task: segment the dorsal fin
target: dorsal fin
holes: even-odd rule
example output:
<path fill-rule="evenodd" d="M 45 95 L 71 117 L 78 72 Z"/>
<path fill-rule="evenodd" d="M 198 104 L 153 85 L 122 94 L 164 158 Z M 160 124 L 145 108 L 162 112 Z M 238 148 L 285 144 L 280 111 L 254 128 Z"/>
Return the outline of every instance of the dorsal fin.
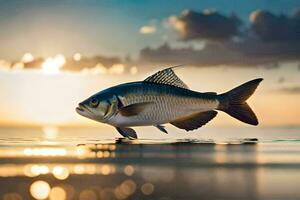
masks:
<path fill-rule="evenodd" d="M 159 71 L 156 73 L 150 76 L 143 81 L 148 82 L 152 82 L 162 84 L 170 85 L 182 88 L 188 89 L 188 86 L 177 76 L 173 70 L 173 68 L 178 67 L 176 66 L 168 68 L 167 68 L 163 70 Z"/>

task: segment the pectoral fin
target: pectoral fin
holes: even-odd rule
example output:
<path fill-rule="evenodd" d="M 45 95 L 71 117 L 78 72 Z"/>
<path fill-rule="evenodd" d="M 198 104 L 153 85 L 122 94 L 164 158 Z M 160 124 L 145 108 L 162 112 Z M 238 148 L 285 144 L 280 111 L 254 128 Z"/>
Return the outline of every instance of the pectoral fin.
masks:
<path fill-rule="evenodd" d="M 161 131 L 167 134 L 168 134 L 168 133 L 164 126 L 162 125 L 155 125 L 155 127 L 156 127 Z"/>
<path fill-rule="evenodd" d="M 129 117 L 127 116 L 132 116 L 137 115 L 147 108 L 150 105 L 155 104 L 152 102 L 143 102 L 141 103 L 137 103 L 126 106 L 119 108 L 119 111 L 121 115 L 125 116 Z"/>
<path fill-rule="evenodd" d="M 214 118 L 217 114 L 217 112 L 215 111 L 209 111 L 205 112 L 202 112 L 198 113 L 182 118 L 176 120 L 169 123 L 181 129 L 185 129 L 187 131 L 193 130 L 199 128 L 207 123 Z"/>
<path fill-rule="evenodd" d="M 137 139 L 137 135 L 135 131 L 136 130 L 131 129 L 133 128 L 129 128 L 121 127 L 123 128 L 117 127 L 116 128 L 117 130 L 121 135 L 130 139 Z"/>

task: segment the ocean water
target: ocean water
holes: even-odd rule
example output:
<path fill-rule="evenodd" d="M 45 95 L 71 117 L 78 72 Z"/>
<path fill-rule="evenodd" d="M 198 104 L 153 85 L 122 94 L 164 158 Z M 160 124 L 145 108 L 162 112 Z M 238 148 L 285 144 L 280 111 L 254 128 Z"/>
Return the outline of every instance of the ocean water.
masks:
<path fill-rule="evenodd" d="M 204 199 L 300 199 L 300 140 L 298 127 L 248 128 L 206 128 L 199 132 L 190 134 L 172 133 L 158 137 L 156 129 L 146 129 L 139 140 L 131 140 L 120 138 L 112 129 L 86 128 L 67 128 L 46 127 L 42 128 L 0 128 L 0 199 L 9 200 L 32 199 L 48 199 L 52 200 L 69 199 L 89 200 L 106 199 L 149 199 L 153 200 Z M 144 129 L 139 129 L 140 133 Z"/>

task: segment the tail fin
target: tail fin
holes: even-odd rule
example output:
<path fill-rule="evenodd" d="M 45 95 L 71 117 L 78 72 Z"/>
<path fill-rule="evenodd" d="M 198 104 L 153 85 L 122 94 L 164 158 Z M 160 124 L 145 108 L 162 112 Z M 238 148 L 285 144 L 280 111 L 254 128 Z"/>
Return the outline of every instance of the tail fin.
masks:
<path fill-rule="evenodd" d="M 264 79 L 260 78 L 259 79 L 255 79 L 245 83 L 225 93 L 218 95 L 220 103 L 218 109 L 221 110 L 225 112 L 231 116 L 245 123 L 253 125 L 258 125 L 258 121 L 256 116 L 255 114 L 246 102 L 246 101 L 254 92 L 259 84 L 259 83 Z"/>

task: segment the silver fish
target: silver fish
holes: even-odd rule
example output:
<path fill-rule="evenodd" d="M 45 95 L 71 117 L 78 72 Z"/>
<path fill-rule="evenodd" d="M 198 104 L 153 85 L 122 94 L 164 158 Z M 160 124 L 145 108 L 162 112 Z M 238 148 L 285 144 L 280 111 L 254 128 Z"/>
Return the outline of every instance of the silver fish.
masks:
<path fill-rule="evenodd" d="M 239 120 L 245 123 L 253 125 L 258 125 L 258 121 L 256 116 L 245 101 L 252 95 L 259 84 L 263 79 L 255 79 L 245 83 L 225 93 L 219 94 L 212 92 L 207 92 L 203 93 L 190 90 L 186 84 L 176 75 L 171 67 L 158 72 L 147 78 L 143 81 L 121 84 L 104 90 L 92 96 L 80 103 L 76 109 L 77 113 L 83 116 L 96 121 L 109 124 L 115 127 L 121 135 L 130 139 L 136 139 L 138 134 L 130 127 L 137 126 L 155 126 L 164 133 L 168 133 L 163 124 L 169 123 L 179 128 L 188 131 L 199 128 L 207 123 L 217 115 L 217 110 L 222 111 Z"/>

